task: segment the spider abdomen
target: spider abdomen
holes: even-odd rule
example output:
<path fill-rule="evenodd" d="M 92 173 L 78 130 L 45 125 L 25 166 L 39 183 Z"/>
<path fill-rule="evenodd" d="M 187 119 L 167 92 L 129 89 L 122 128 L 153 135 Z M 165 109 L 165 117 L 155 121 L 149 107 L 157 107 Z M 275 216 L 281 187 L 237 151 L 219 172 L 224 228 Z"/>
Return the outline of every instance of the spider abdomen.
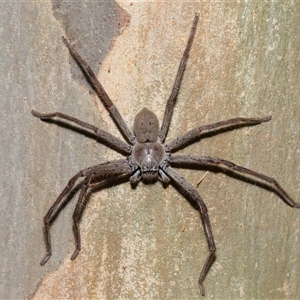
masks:
<path fill-rule="evenodd" d="M 136 143 L 133 148 L 132 157 L 134 161 L 139 167 L 142 174 L 142 178 L 144 182 L 155 182 L 158 178 L 158 168 L 165 156 L 165 152 L 164 148 L 160 142 L 148 142 L 144 143 Z"/>
<path fill-rule="evenodd" d="M 134 131 L 136 138 L 139 143 L 152 142 L 156 142 L 158 138 L 159 130 L 159 122 L 157 116 L 147 108 L 143 108 L 136 116 L 134 122 Z"/>

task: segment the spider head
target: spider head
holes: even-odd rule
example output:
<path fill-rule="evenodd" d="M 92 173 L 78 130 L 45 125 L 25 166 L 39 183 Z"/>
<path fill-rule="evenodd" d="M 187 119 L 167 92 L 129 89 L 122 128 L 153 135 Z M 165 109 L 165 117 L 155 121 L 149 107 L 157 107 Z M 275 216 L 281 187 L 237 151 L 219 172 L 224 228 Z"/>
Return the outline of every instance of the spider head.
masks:
<path fill-rule="evenodd" d="M 163 145 L 159 142 L 147 142 L 141 143 L 137 142 L 134 146 L 132 152 L 131 161 L 139 170 L 137 173 L 137 178 L 142 179 L 143 182 L 147 184 L 156 182 L 158 180 L 159 172 L 159 167 L 163 161 L 165 156 L 165 151 Z"/>
<path fill-rule="evenodd" d="M 152 112 L 146 108 L 143 108 L 136 116 L 134 122 L 134 131 L 136 138 L 139 143 L 150 142 L 156 142 L 158 138 L 159 130 L 159 122 L 157 116 Z"/>
<path fill-rule="evenodd" d="M 147 184 L 151 184 L 156 182 L 158 179 L 158 171 L 144 171 L 146 172 L 142 172 L 142 179 L 143 183 Z"/>

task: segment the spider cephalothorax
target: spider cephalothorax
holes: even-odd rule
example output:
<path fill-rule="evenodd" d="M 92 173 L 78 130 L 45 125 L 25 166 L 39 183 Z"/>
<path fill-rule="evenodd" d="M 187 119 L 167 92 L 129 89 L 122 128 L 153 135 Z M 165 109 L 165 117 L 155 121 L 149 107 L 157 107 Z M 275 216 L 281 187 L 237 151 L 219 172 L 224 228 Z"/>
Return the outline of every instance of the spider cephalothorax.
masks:
<path fill-rule="evenodd" d="M 81 190 L 73 216 L 73 225 L 76 248 L 70 259 L 76 259 L 81 248 L 79 223 L 84 207 L 86 193 L 91 186 L 106 177 L 118 177 L 122 175 L 127 175 L 133 185 L 141 180 L 145 183 L 153 183 L 159 180 L 165 183 L 171 182 L 180 188 L 190 199 L 198 204 L 199 210 L 203 223 L 209 247 L 209 254 L 205 262 L 199 277 L 198 282 L 201 294 L 205 294 L 203 282 L 215 258 L 216 248 L 206 206 L 196 189 L 172 168 L 177 166 L 186 167 L 202 167 L 218 169 L 222 172 L 229 172 L 251 177 L 251 181 L 263 182 L 282 198 L 286 203 L 292 207 L 300 208 L 299 204 L 294 201 L 282 188 L 275 179 L 237 165 L 229 161 L 215 157 L 194 155 L 174 155 L 173 153 L 189 144 L 193 143 L 206 136 L 216 134 L 221 131 L 246 126 L 252 126 L 271 120 L 270 116 L 262 118 L 237 118 L 198 127 L 191 130 L 167 144 L 164 143 L 171 119 L 179 88 L 186 65 L 190 49 L 194 38 L 199 17 L 195 15 L 188 41 L 179 66 L 172 91 L 167 102 L 161 127 L 159 129 L 159 121 L 155 114 L 146 108 L 142 109 L 137 115 L 134 122 L 134 134 L 129 129 L 118 111 L 91 69 L 65 38 L 63 40 L 71 54 L 82 70 L 86 77 L 124 136 L 127 143 L 93 125 L 59 112 L 43 114 L 33 110 L 33 115 L 43 120 L 56 118 L 61 121 L 67 121 L 75 124 L 83 129 L 92 131 L 101 142 L 112 146 L 116 150 L 125 155 L 126 159 L 105 162 L 82 170 L 72 177 L 65 188 L 44 217 L 44 229 L 47 252 L 40 265 L 44 265 L 51 256 L 51 243 L 49 230 L 52 223 L 62 207 L 66 198 L 79 178 L 83 178 Z"/>

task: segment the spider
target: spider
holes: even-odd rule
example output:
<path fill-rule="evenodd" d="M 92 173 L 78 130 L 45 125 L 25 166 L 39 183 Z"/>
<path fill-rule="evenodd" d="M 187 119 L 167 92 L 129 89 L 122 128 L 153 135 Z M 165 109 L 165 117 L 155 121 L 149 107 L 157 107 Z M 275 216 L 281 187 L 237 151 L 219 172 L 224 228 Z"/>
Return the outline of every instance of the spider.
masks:
<path fill-rule="evenodd" d="M 164 184 L 172 183 L 191 200 L 198 205 L 208 244 L 209 253 L 203 266 L 198 281 L 200 292 L 204 297 L 205 293 L 203 282 L 216 257 L 216 248 L 206 205 L 195 188 L 173 168 L 185 166 L 217 169 L 222 172 L 230 172 L 235 174 L 249 177 L 254 182 L 262 182 L 285 201 L 290 207 L 300 208 L 300 204 L 296 203 L 283 189 L 275 179 L 235 164 L 229 161 L 215 157 L 195 155 L 172 155 L 178 150 L 207 136 L 245 126 L 253 126 L 270 120 L 271 116 L 260 118 L 236 118 L 203 126 L 197 127 L 180 136 L 165 145 L 164 143 L 169 127 L 173 111 L 191 47 L 194 39 L 199 18 L 198 14 L 195 14 L 186 47 L 180 62 L 173 87 L 167 102 L 161 127 L 160 128 L 157 116 L 147 108 L 143 108 L 136 116 L 134 120 L 133 132 L 128 128 L 118 110 L 109 97 L 89 66 L 74 49 L 66 38 L 62 38 L 71 55 L 81 69 L 94 90 L 108 111 L 124 137 L 127 143 L 97 127 L 65 114 L 58 112 L 45 114 L 32 110 L 32 114 L 42 120 L 49 120 L 53 119 L 74 124 L 82 129 L 92 131 L 101 142 L 107 144 L 120 153 L 125 154 L 126 158 L 118 160 L 104 162 L 81 170 L 69 180 L 67 185 L 44 217 L 44 232 L 47 252 L 40 264 L 44 265 L 52 254 L 51 250 L 50 227 L 63 205 L 66 198 L 74 187 L 78 179 L 82 177 L 82 186 L 73 216 L 73 228 L 76 248 L 70 259 L 75 261 L 81 249 L 81 242 L 79 224 L 83 211 L 85 197 L 89 188 L 102 181 L 104 177 L 118 178 L 123 175 L 129 177 L 130 183 L 134 185 L 141 181 L 146 184 L 152 184 L 159 180 Z"/>

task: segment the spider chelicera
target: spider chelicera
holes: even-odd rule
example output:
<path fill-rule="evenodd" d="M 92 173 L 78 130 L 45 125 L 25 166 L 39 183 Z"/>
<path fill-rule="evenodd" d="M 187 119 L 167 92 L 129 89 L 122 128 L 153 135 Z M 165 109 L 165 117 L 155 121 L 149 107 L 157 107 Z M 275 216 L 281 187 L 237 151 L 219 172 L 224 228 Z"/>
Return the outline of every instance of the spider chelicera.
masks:
<path fill-rule="evenodd" d="M 253 182 L 262 182 L 268 186 L 286 202 L 291 207 L 300 208 L 300 204 L 296 203 L 283 189 L 275 179 L 243 167 L 237 165 L 232 162 L 215 157 L 195 155 L 172 155 L 178 150 L 206 136 L 245 126 L 253 126 L 270 120 L 271 116 L 260 118 L 237 118 L 197 127 L 166 144 L 164 143 L 169 127 L 179 89 L 195 34 L 199 18 L 196 13 L 185 50 L 181 59 L 173 87 L 165 108 L 162 124 L 160 128 L 157 116 L 147 108 L 143 108 L 134 119 L 134 135 L 127 125 L 91 69 L 65 38 L 63 40 L 71 55 L 82 70 L 89 82 L 117 125 L 120 131 L 128 143 L 126 143 L 103 130 L 80 120 L 59 112 L 45 114 L 32 110 L 32 114 L 42 120 L 48 120 L 55 119 L 72 123 L 83 129 L 92 131 L 100 141 L 125 155 L 125 159 L 104 162 L 81 170 L 70 180 L 65 188 L 51 207 L 44 218 L 44 230 L 47 252 L 41 262 L 41 266 L 45 264 L 51 256 L 51 244 L 49 228 L 62 207 L 66 198 L 79 178 L 83 178 L 80 195 L 73 216 L 73 226 L 76 248 L 71 257 L 72 260 L 76 259 L 81 249 L 81 243 L 79 223 L 84 207 L 87 190 L 105 177 L 113 177 L 118 178 L 122 175 L 127 176 L 132 184 L 137 184 L 140 180 L 147 184 L 154 183 L 159 180 L 167 184 L 171 182 L 176 186 L 191 200 L 198 204 L 209 248 L 209 253 L 200 274 L 198 281 L 201 294 L 205 295 L 203 282 L 215 258 L 216 248 L 212 232 L 207 209 L 205 204 L 195 188 L 172 167 L 191 167 L 212 168 L 224 172 L 229 172 L 249 177 Z"/>

